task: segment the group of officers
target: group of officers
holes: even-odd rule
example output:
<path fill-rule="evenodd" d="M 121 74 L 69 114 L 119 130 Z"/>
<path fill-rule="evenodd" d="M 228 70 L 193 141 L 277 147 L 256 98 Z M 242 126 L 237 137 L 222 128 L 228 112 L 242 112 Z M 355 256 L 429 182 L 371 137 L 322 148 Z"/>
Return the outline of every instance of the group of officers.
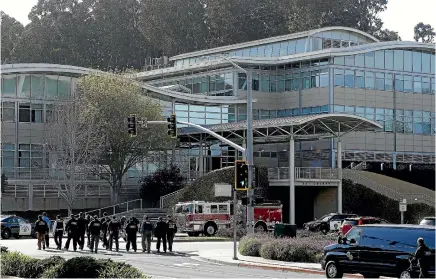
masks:
<path fill-rule="evenodd" d="M 151 241 L 154 234 L 157 239 L 157 244 L 156 248 L 158 253 L 160 252 L 160 246 L 162 241 L 164 253 L 167 253 L 167 241 L 170 253 L 172 250 L 173 242 L 177 227 L 176 223 L 172 220 L 171 216 L 167 216 L 167 221 L 163 221 L 163 217 L 159 217 L 158 221 L 155 226 L 149 219 L 148 216 L 144 216 L 142 223 L 135 217 L 128 219 L 124 216 L 119 220 L 116 216 L 108 217 L 106 211 L 101 219 L 96 215 L 92 217 L 83 213 L 76 215 L 72 214 L 69 220 L 65 223 L 62 217 L 58 215 L 53 225 L 54 240 L 58 250 L 62 250 L 62 240 L 64 235 L 67 234 L 67 240 L 63 249 L 68 250 L 72 240 L 74 252 L 78 249 L 83 250 L 85 243 L 85 233 L 87 237 L 87 246 L 93 253 L 97 253 L 100 241 L 102 241 L 103 247 L 112 252 L 113 244 L 115 241 L 115 251 L 119 252 L 119 238 L 122 237 L 126 240 L 126 250 L 129 251 L 131 247 L 135 253 L 137 250 L 137 233 L 140 232 L 141 236 L 142 251 L 150 254 L 151 248 Z M 40 251 L 42 243 L 43 249 L 49 248 L 49 229 L 51 225 L 50 221 L 45 212 L 43 215 L 38 216 L 35 226 L 38 242 L 38 248 Z"/>

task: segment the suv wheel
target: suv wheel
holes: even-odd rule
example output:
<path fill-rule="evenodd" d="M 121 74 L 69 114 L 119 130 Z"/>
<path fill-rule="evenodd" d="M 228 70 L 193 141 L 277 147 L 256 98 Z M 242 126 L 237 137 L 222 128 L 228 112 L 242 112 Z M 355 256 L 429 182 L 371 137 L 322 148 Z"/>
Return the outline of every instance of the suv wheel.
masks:
<path fill-rule="evenodd" d="M 338 266 L 334 261 L 329 261 L 331 262 L 328 262 L 325 269 L 326 273 L 326 277 L 329 278 L 341 278 L 343 277 L 343 273 Z"/>
<path fill-rule="evenodd" d="M 10 229 L 6 228 L 6 230 L 5 228 L 1 234 L 1 238 L 4 239 L 9 239 L 11 237 L 11 233 Z"/>
<path fill-rule="evenodd" d="M 399 276 L 399 278 L 413 278 L 411 273 L 407 270 L 403 271 L 402 271 Z"/>

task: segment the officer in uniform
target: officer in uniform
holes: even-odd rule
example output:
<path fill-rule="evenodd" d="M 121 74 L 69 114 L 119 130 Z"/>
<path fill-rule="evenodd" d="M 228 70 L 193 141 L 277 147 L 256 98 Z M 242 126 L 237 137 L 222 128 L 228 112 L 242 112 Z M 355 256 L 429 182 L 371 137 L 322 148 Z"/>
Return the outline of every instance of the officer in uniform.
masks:
<path fill-rule="evenodd" d="M 64 222 L 63 217 L 62 219 L 60 215 L 57 215 L 56 220 L 54 223 L 53 228 L 54 226 L 54 239 L 57 246 L 57 248 L 59 251 L 62 247 L 62 242 L 64 231 Z"/>
<path fill-rule="evenodd" d="M 100 236 L 101 231 L 103 226 L 101 221 L 99 220 L 97 215 L 95 215 L 93 220 L 89 223 L 88 228 L 88 236 L 89 234 L 91 235 L 91 239 L 89 247 L 91 251 L 92 252 L 96 253 L 98 252 L 98 248 Z"/>
<path fill-rule="evenodd" d="M 109 221 L 109 217 L 107 217 L 107 212 L 104 212 L 103 217 L 101 221 L 102 223 L 103 241 L 103 247 L 105 247 L 108 251 L 109 247 L 108 240 L 107 238 L 108 226 L 110 219 Z"/>
<path fill-rule="evenodd" d="M 141 232 L 142 238 L 141 242 L 143 251 L 144 253 L 147 249 L 147 253 L 150 253 L 151 245 L 151 241 L 153 230 L 153 225 L 149 220 L 148 216 L 144 216 L 144 220 L 141 227 Z M 147 245 L 146 246 L 145 241 L 147 241 Z"/>
<path fill-rule="evenodd" d="M 48 231 L 48 226 L 46 222 L 46 221 L 43 220 L 43 216 L 39 214 L 38 219 L 35 224 L 35 230 L 37 233 L 37 240 L 38 250 L 41 250 L 41 243 L 43 244 L 43 248 L 45 251 L 46 244 L 45 239 L 45 235 Z"/>
<path fill-rule="evenodd" d="M 68 236 L 64 249 L 67 250 L 69 249 L 69 245 L 71 240 L 73 241 L 73 248 L 75 252 L 77 250 L 78 232 L 78 220 L 76 216 L 72 214 L 71 213 L 71 218 L 67 223 L 65 227 L 66 232 L 67 230 Z"/>
<path fill-rule="evenodd" d="M 43 212 L 43 218 L 42 216 L 43 220 L 47 223 L 47 228 L 48 228 L 45 234 L 45 239 L 46 247 L 49 248 L 49 235 L 51 226 L 51 222 L 49 217 L 48 216 L 46 212 Z"/>
<path fill-rule="evenodd" d="M 166 239 L 167 229 L 167 225 L 162 219 L 160 216 L 156 225 L 155 233 L 157 238 L 157 244 L 156 246 L 158 254 L 160 251 L 160 246 L 161 240 L 163 243 L 163 248 L 165 253 L 166 253 L 167 247 Z"/>
<path fill-rule="evenodd" d="M 126 248 L 127 252 L 128 252 L 130 248 L 130 244 L 131 244 L 134 251 L 136 252 L 137 250 L 137 235 L 138 229 L 137 225 L 134 221 L 133 218 L 131 218 L 129 223 L 126 224 L 125 230 L 127 239 Z"/>
<path fill-rule="evenodd" d="M 177 227 L 176 223 L 172 220 L 172 217 L 168 215 L 167 218 L 167 239 L 169 251 L 172 252 L 172 246 L 175 235 L 177 231 Z"/>
<path fill-rule="evenodd" d="M 87 214 L 86 217 L 86 226 L 87 242 L 87 247 L 90 248 L 90 237 L 91 235 L 89 229 L 89 225 L 91 221 L 91 215 Z"/>
<path fill-rule="evenodd" d="M 119 243 L 118 238 L 119 240 L 119 234 L 121 229 L 121 225 L 119 221 L 119 220 L 116 219 L 116 216 L 113 216 L 113 219 L 108 223 L 109 237 L 109 250 L 112 251 L 112 250 L 113 241 L 115 241 L 116 248 L 116 252 L 120 251 L 119 250 Z"/>
<path fill-rule="evenodd" d="M 87 224 L 87 220 L 85 218 L 84 213 L 81 212 L 79 216 L 80 216 L 78 220 L 78 242 L 80 250 L 83 250 L 84 245 L 85 241 L 85 236 Z"/>

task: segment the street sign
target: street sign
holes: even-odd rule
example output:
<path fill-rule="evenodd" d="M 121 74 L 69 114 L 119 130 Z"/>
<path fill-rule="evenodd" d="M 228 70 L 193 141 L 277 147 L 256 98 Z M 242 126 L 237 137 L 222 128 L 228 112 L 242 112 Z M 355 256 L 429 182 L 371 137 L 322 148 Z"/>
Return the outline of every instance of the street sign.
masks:
<path fill-rule="evenodd" d="M 407 210 L 407 203 L 403 202 L 400 202 L 400 204 L 399 208 L 400 212 L 406 212 Z"/>
<path fill-rule="evenodd" d="M 231 197 L 232 195 L 232 186 L 229 184 L 216 184 L 218 183 L 214 184 L 215 190 L 215 197 Z"/>

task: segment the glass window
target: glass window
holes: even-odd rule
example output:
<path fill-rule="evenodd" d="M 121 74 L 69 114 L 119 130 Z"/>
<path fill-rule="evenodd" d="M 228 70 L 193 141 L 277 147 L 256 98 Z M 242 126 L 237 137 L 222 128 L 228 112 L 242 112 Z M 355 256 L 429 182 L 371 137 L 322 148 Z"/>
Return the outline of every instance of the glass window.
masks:
<path fill-rule="evenodd" d="M 292 82 L 293 80 L 292 86 L 292 90 L 295 91 L 299 91 L 300 87 L 300 80 L 299 76 L 301 75 L 298 74 L 293 74 L 293 77 Z"/>
<path fill-rule="evenodd" d="M 335 83 L 335 87 L 343 87 L 344 85 L 344 70 L 340 69 L 335 69 L 334 72 L 335 74 L 334 79 Z"/>
<path fill-rule="evenodd" d="M 365 67 L 372 68 L 374 68 L 375 63 L 374 58 L 375 60 L 375 56 L 374 52 L 369 52 L 365 54 Z"/>
<path fill-rule="evenodd" d="M 432 78 L 431 83 L 431 93 L 434 94 L 435 94 L 436 88 L 436 79 L 434 78 Z"/>
<path fill-rule="evenodd" d="M 394 55 L 393 50 L 385 50 L 385 69 L 389 69 L 392 70 L 394 65 Z"/>
<path fill-rule="evenodd" d="M 312 89 L 314 87 L 319 87 L 320 80 L 319 80 L 320 78 L 319 71 L 312 71 L 311 74 L 311 85 Z"/>
<path fill-rule="evenodd" d="M 435 74 L 436 71 L 435 66 L 436 68 L 435 63 L 436 62 L 435 59 L 436 59 L 435 54 L 431 54 L 431 60 L 430 58 L 431 64 L 431 73 L 434 74 Z"/>
<path fill-rule="evenodd" d="M 402 71 L 403 69 L 403 59 L 404 53 L 403 55 L 403 50 L 394 50 L 394 69 L 397 70 Z"/>
<path fill-rule="evenodd" d="M 277 76 L 273 75 L 271 75 L 270 78 L 270 86 L 269 90 L 270 88 L 269 92 L 276 92 L 277 90 L 276 86 L 276 82 Z"/>
<path fill-rule="evenodd" d="M 277 43 L 273 45 L 273 49 L 271 50 L 273 50 L 272 55 L 274 57 L 279 57 L 280 55 L 280 48 L 281 44 L 279 43 Z M 287 43 L 286 46 L 287 48 Z"/>
<path fill-rule="evenodd" d="M 58 76 L 51 76 L 47 75 L 45 78 L 45 91 L 47 98 L 55 98 L 58 94 Z"/>
<path fill-rule="evenodd" d="M 259 91 L 260 87 L 259 75 L 257 74 L 253 74 L 252 79 L 252 90 L 257 91 Z"/>
<path fill-rule="evenodd" d="M 17 82 L 17 76 L 15 75 L 3 75 L 2 80 L 2 95 L 5 96 L 16 96 Z"/>
<path fill-rule="evenodd" d="M 422 69 L 421 64 L 422 66 L 422 57 L 421 52 L 415 51 L 413 51 L 413 72 L 421 72 Z"/>
<path fill-rule="evenodd" d="M 356 71 L 356 75 L 355 82 L 356 88 L 365 88 L 365 84 L 364 73 L 363 71 Z"/>
<path fill-rule="evenodd" d="M 393 91 L 393 75 L 388 73 L 386 73 L 385 76 L 385 90 L 389 91 Z"/>
<path fill-rule="evenodd" d="M 422 72 L 425 73 L 430 73 L 431 69 L 430 62 L 431 57 L 430 53 L 423 52 L 422 55 Z"/>
<path fill-rule="evenodd" d="M 348 56 L 345 56 L 345 65 L 350 66 L 354 66 L 354 56 L 352 55 Z"/>
<path fill-rule="evenodd" d="M 215 78 L 215 89 L 216 91 L 220 91 L 225 89 L 225 75 L 223 74 L 219 75 L 216 75 Z"/>
<path fill-rule="evenodd" d="M 364 54 L 359 54 L 355 55 L 355 66 L 358 67 L 364 67 L 365 65 L 365 58 Z"/>
<path fill-rule="evenodd" d="M 260 84 L 261 82 L 261 91 L 264 92 L 269 92 L 269 75 L 263 75 L 259 76 L 261 77 Z"/>
<path fill-rule="evenodd" d="M 19 104 L 19 122 L 30 122 L 31 117 L 30 116 L 30 104 Z"/>
<path fill-rule="evenodd" d="M 345 111 L 345 107 L 344 106 L 336 105 L 334 107 L 334 112 L 344 112 Z"/>
<path fill-rule="evenodd" d="M 295 54 L 296 53 L 296 49 L 297 41 L 293 40 L 295 41 L 290 41 L 287 43 L 285 43 L 285 42 L 281 44 L 280 56 L 291 55 Z"/>
<path fill-rule="evenodd" d="M 37 98 L 39 99 L 43 97 L 44 89 L 44 79 L 42 75 L 32 75 L 31 78 L 31 94 L 32 98 Z"/>
<path fill-rule="evenodd" d="M 297 39 L 296 49 L 296 53 L 301 53 L 305 52 L 305 49 L 306 39 L 299 39 L 298 41 Z"/>
<path fill-rule="evenodd" d="M 365 72 L 365 88 L 368 89 L 374 89 L 374 73 L 372 72 Z"/>
<path fill-rule="evenodd" d="M 15 120 L 15 103 L 13 102 L 3 102 L 2 105 L 2 111 L 1 120 L 3 121 L 7 121 L 14 122 Z"/>
<path fill-rule="evenodd" d="M 18 96 L 21 97 L 30 97 L 31 85 L 31 76 L 29 75 L 19 75 L 18 88 Z"/>
<path fill-rule="evenodd" d="M 426 94 L 430 94 L 431 93 L 430 82 L 430 78 L 428 77 L 422 77 L 422 83 L 421 85 L 422 89 L 422 93 Z M 418 79 L 421 77 L 415 77 Z"/>
<path fill-rule="evenodd" d="M 243 57 L 249 57 L 250 55 L 250 49 L 248 48 L 246 49 L 244 49 L 243 52 Z"/>
<path fill-rule="evenodd" d="M 353 228 L 346 234 L 347 242 L 348 244 L 352 244 L 353 245 L 351 242 L 355 243 L 354 244 L 354 245 L 358 245 L 360 243 L 361 239 L 361 230 L 357 228 Z"/>
<path fill-rule="evenodd" d="M 279 75 L 278 78 L 277 87 L 277 91 L 280 92 L 284 92 L 285 90 L 285 76 L 283 75 Z"/>
<path fill-rule="evenodd" d="M 412 72 L 413 60 L 412 51 L 405 50 L 404 53 L 404 70 L 410 72 Z"/>
<path fill-rule="evenodd" d="M 354 88 L 354 71 L 350 70 L 345 70 L 345 87 L 352 88 Z"/>
<path fill-rule="evenodd" d="M 265 55 L 265 46 L 263 45 L 264 46 L 259 46 L 258 48 L 258 52 L 257 56 L 260 57 L 264 57 Z"/>
<path fill-rule="evenodd" d="M 238 76 L 238 88 L 241 89 L 245 90 L 247 89 L 247 85 L 246 74 L 244 73 L 239 73 Z"/>
<path fill-rule="evenodd" d="M 380 50 L 375 52 L 375 67 L 379 69 L 384 69 L 384 64 L 385 60 L 384 55 L 384 50 Z"/>
<path fill-rule="evenodd" d="M 267 45 L 265 48 L 265 57 L 272 57 L 273 49 L 273 45 L 269 44 L 271 45 Z"/>
<path fill-rule="evenodd" d="M 405 75 L 404 78 L 404 92 L 412 93 L 413 91 L 413 80 L 412 76 L 409 76 Z"/>
<path fill-rule="evenodd" d="M 258 47 L 252 47 L 250 50 L 250 57 L 257 57 L 258 55 Z"/>
<path fill-rule="evenodd" d="M 328 87 L 329 83 L 328 69 L 322 69 L 320 75 L 320 87 Z"/>
<path fill-rule="evenodd" d="M 303 78 L 302 90 L 303 89 L 309 89 L 311 87 L 311 83 L 310 72 L 304 72 L 303 74 L 302 72 Z"/>
<path fill-rule="evenodd" d="M 383 90 L 385 89 L 384 85 L 385 87 L 384 80 L 384 73 L 376 73 L 375 89 L 376 88 L 378 90 Z"/>
<path fill-rule="evenodd" d="M 402 92 L 404 91 L 403 80 L 404 79 L 402 75 L 395 75 L 395 90 L 398 91 Z"/>
<path fill-rule="evenodd" d="M 334 57 L 334 64 L 340 65 L 344 65 L 345 63 L 345 59 L 342 55 L 341 57 Z"/>
<path fill-rule="evenodd" d="M 312 49 L 313 47 L 312 51 L 321 50 L 322 48 L 322 39 L 320 38 L 314 37 L 313 40 L 313 45 Z"/>

